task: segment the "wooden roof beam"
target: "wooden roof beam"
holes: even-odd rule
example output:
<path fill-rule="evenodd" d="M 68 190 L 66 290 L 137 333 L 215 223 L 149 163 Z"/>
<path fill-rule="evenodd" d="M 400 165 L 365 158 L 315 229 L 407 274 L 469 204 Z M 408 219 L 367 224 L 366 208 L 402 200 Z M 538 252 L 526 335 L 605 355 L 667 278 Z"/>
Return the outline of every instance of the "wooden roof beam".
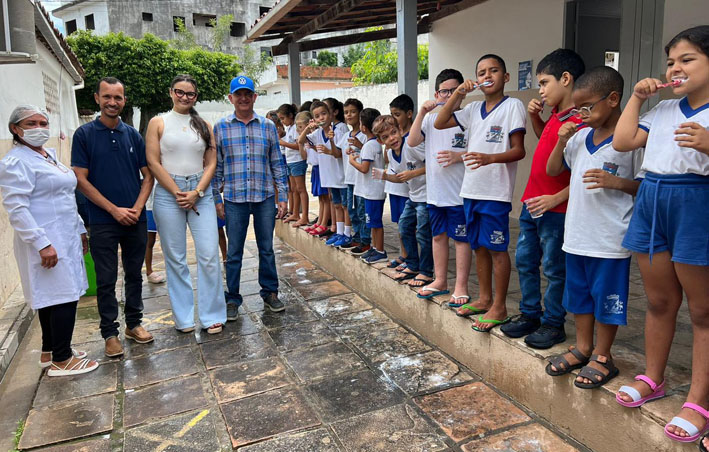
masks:
<path fill-rule="evenodd" d="M 265 33 L 268 32 L 271 27 L 276 24 L 294 8 L 300 4 L 303 0 L 281 0 L 258 22 L 248 31 L 245 42 L 250 43 Z"/>
<path fill-rule="evenodd" d="M 292 33 L 286 40 L 290 42 L 296 42 L 311 34 L 329 23 L 344 13 L 345 13 L 365 2 L 367 0 L 341 0 L 321 14 Z"/>

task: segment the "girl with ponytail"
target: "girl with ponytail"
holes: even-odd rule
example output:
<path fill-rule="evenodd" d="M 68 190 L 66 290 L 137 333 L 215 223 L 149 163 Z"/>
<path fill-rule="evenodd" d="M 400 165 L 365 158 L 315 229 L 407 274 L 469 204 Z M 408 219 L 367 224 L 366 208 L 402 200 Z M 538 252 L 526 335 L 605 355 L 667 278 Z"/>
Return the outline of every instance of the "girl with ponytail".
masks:
<path fill-rule="evenodd" d="M 219 255 L 218 227 L 211 182 L 216 169 L 217 157 L 212 128 L 198 113 L 194 107 L 198 97 L 197 83 L 190 75 L 179 75 L 171 82 L 170 93 L 173 103 L 173 110 L 150 120 L 146 136 L 146 153 L 149 167 L 158 182 L 154 196 L 153 213 L 159 234 L 167 272 L 167 284 L 175 325 L 180 332 L 189 333 L 195 330 L 193 291 L 190 273 L 186 258 L 186 231 L 188 224 L 192 234 L 197 257 L 198 315 L 201 326 L 211 334 L 220 333 L 226 320 L 226 311 Z"/>

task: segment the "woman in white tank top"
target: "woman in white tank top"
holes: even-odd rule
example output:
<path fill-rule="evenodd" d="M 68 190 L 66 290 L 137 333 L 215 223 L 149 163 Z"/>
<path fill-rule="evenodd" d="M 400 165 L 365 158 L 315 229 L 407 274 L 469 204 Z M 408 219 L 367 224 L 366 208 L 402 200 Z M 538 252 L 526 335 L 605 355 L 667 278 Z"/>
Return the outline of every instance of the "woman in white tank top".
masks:
<path fill-rule="evenodd" d="M 188 224 L 191 231 L 197 257 L 198 314 L 201 327 L 211 334 L 220 333 L 226 320 L 226 310 L 219 257 L 217 220 L 212 191 L 210 186 L 216 167 L 216 156 L 215 143 L 211 126 L 199 116 L 194 107 L 198 94 L 195 80 L 190 75 L 180 75 L 174 78 L 169 92 L 174 106 L 170 112 L 154 118 L 150 121 L 146 136 L 146 153 L 149 167 L 159 184 L 155 189 L 153 212 L 159 235 L 166 266 L 168 291 L 176 329 L 187 334 L 195 330 L 193 291 L 190 273 L 187 260 L 186 231 Z"/>

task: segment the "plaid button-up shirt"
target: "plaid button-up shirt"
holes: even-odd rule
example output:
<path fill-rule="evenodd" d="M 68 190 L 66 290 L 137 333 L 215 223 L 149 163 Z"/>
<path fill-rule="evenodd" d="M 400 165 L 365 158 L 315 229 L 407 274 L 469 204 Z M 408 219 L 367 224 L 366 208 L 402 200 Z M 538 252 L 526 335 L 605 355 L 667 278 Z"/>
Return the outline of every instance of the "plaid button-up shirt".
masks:
<path fill-rule="evenodd" d="M 261 202 L 275 194 L 274 185 L 278 190 L 278 201 L 287 202 L 287 179 L 286 166 L 281 152 L 276 128 L 272 121 L 254 113 L 253 118 L 247 123 L 242 122 L 233 113 L 214 124 L 214 131 L 217 153 L 217 165 L 212 184 L 215 202 L 220 202 L 219 191 L 223 184 L 225 200 L 236 203 Z"/>

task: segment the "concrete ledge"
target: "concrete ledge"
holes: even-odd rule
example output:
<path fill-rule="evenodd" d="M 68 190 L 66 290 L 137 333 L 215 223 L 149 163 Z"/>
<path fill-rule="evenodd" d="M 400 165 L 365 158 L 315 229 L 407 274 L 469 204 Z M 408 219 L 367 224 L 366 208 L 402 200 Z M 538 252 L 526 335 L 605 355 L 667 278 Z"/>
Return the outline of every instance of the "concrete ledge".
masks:
<path fill-rule="evenodd" d="M 30 326 L 35 314 L 33 310 L 25 303 L 21 288 L 19 286 L 0 309 L 0 380 L 1 382 L 26 333 Z"/>
<path fill-rule="evenodd" d="M 549 350 L 539 351 L 526 347 L 522 341 L 507 338 L 497 328 L 490 334 L 479 333 L 472 330 L 470 320 L 457 317 L 454 312 L 446 307 L 447 296 L 431 301 L 419 300 L 408 286 L 399 284 L 390 277 L 393 273 L 385 264 L 367 265 L 347 253 L 325 246 L 324 242 L 286 224 L 276 222 L 277 236 L 392 316 L 418 333 L 485 379 L 583 444 L 599 452 L 638 451 L 674 452 L 679 451 L 697 451 L 697 444 L 680 444 L 665 437 L 663 430 L 665 423 L 680 410 L 687 393 L 678 392 L 638 409 L 626 409 L 615 402 L 615 392 L 620 386 L 629 382 L 643 363 L 642 355 L 621 349 L 614 354 L 622 375 L 599 390 L 581 390 L 572 385 L 575 374 L 554 378 L 544 372 L 547 357 L 565 350 L 569 343 L 562 344 Z M 668 370 L 667 378 L 670 389 L 686 383 L 685 376 L 674 375 Z"/>

